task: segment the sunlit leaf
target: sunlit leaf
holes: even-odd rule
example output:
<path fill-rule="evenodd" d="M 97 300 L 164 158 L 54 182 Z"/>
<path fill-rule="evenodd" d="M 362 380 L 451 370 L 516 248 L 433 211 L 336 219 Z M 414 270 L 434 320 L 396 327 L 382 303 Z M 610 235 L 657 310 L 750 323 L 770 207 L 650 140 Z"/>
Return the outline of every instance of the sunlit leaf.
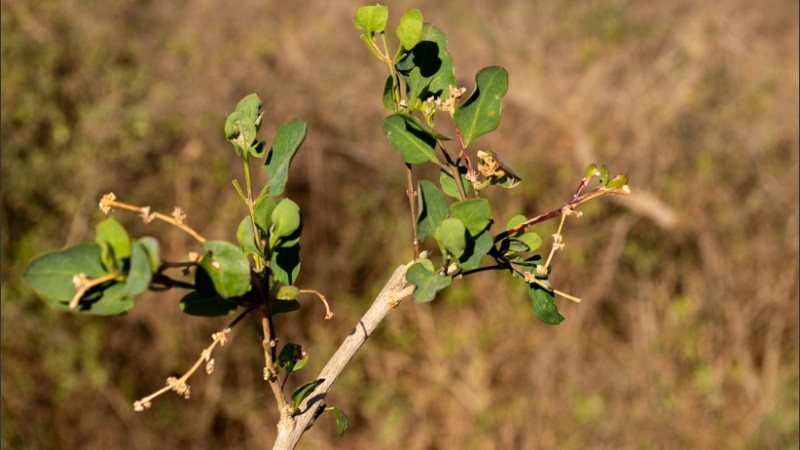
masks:
<path fill-rule="evenodd" d="M 384 119 L 383 124 L 383 131 L 386 135 L 393 149 L 398 152 L 406 163 L 413 164 L 419 164 L 428 161 L 437 162 L 435 151 L 436 140 L 424 131 L 414 127 L 413 123 L 409 123 L 401 114 L 394 114 Z"/>
<path fill-rule="evenodd" d="M 429 302 L 434 299 L 437 292 L 449 286 L 452 280 L 451 276 L 446 276 L 433 272 L 430 268 L 430 261 L 426 260 L 428 264 L 419 261 L 410 266 L 406 274 L 406 279 L 410 282 L 415 285 L 413 296 L 415 302 L 420 303 L 424 303 Z"/>
<path fill-rule="evenodd" d="M 363 29 L 368 33 L 378 33 L 385 30 L 388 19 L 388 7 L 381 5 L 375 5 L 373 6 L 364 6 L 357 8 L 354 18 L 354 21 L 357 28 Z"/>
<path fill-rule="evenodd" d="M 211 240 L 203 243 L 203 247 L 206 252 L 199 264 L 209 276 L 217 293 L 224 298 L 240 296 L 247 292 L 250 286 L 250 266 L 247 258 L 240 248 L 226 241 Z"/>
<path fill-rule="evenodd" d="M 465 146 L 469 146 L 474 139 L 495 129 L 499 126 L 501 107 L 501 100 L 508 88 L 508 74 L 504 68 L 497 66 L 491 66 L 480 70 L 476 76 L 476 88 L 467 100 L 457 108 L 454 117 L 454 121 L 462 133 Z"/>

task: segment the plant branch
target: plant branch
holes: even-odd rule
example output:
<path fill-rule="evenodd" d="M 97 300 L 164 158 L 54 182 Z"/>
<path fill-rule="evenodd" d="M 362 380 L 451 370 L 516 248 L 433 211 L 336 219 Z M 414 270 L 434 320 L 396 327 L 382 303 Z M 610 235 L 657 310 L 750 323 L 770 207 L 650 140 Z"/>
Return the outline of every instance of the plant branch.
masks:
<path fill-rule="evenodd" d="M 102 211 L 107 214 L 111 209 L 115 207 L 139 213 L 146 224 L 155 219 L 158 219 L 171 224 L 183 230 L 202 244 L 207 240 L 190 227 L 183 223 L 185 215 L 181 209 L 176 207 L 171 216 L 156 212 L 152 212 L 149 206 L 140 207 L 116 201 L 116 196 L 112 193 L 107 193 L 101 199 L 99 205 Z"/>
<path fill-rule="evenodd" d="M 297 443 L 306 430 L 312 426 L 317 416 L 316 411 L 322 407 L 325 398 L 333 384 L 361 346 L 363 345 L 379 324 L 401 301 L 412 294 L 414 286 L 407 281 L 405 276 L 408 268 L 413 263 L 408 263 L 397 268 L 367 311 L 326 364 L 316 379 L 324 380 L 312 393 L 308 395 L 288 421 L 281 421 L 278 426 L 278 434 L 273 450 L 289 450 L 294 449 Z"/>
<path fill-rule="evenodd" d="M 262 318 L 262 326 L 264 337 L 262 343 L 265 359 L 264 378 L 269 384 L 275 398 L 280 414 L 280 423 L 290 420 L 291 408 L 284 397 L 278 375 L 274 352 L 277 342 L 273 335 L 271 322 L 266 314 Z"/>
<path fill-rule="evenodd" d="M 419 245 L 419 241 L 416 224 L 417 218 L 417 213 L 416 209 L 417 203 L 417 193 L 414 187 L 412 169 L 411 165 L 407 163 L 406 166 L 407 190 L 406 192 L 408 197 L 410 210 L 411 222 L 411 226 L 413 234 L 413 240 L 414 260 L 418 257 L 420 252 Z"/>

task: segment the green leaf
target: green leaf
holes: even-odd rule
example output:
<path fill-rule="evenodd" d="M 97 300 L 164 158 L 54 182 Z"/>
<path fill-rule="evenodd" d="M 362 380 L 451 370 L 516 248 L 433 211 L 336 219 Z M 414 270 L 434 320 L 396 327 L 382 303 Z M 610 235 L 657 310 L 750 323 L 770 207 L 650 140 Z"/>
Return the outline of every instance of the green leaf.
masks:
<path fill-rule="evenodd" d="M 425 23 L 422 30 L 422 34 L 418 43 L 404 55 L 396 65 L 397 70 L 405 80 L 407 88 L 407 95 L 410 105 L 415 105 L 417 100 L 424 101 L 430 96 L 442 98 L 449 95 L 449 86 L 456 86 L 452 59 L 447 50 L 447 39 L 444 33 L 432 24 Z"/>
<path fill-rule="evenodd" d="M 605 186 L 610 189 L 613 188 L 619 188 L 623 186 L 628 184 L 629 181 L 627 175 L 623 174 L 619 174 L 609 181 Z"/>
<path fill-rule="evenodd" d="M 217 293 L 224 298 L 230 298 L 240 296 L 246 293 L 250 287 L 250 267 L 247 257 L 237 246 L 225 241 L 210 240 L 203 243 L 203 247 L 206 252 L 199 264 L 209 276 Z"/>
<path fill-rule="evenodd" d="M 295 389 L 291 395 L 291 397 L 294 402 L 294 409 L 296 410 L 300 405 L 305 398 L 314 391 L 314 389 L 325 381 L 324 379 L 319 379 L 306 383 Z"/>
<path fill-rule="evenodd" d="M 409 50 L 415 46 L 422 38 L 423 26 L 423 18 L 421 12 L 417 9 L 409 9 L 404 13 L 396 30 L 397 37 L 398 37 L 403 48 Z"/>
<path fill-rule="evenodd" d="M 277 132 L 273 142 L 272 147 L 265 163 L 265 168 L 269 177 L 268 186 L 268 195 L 275 196 L 282 194 L 284 190 L 288 177 L 289 167 L 294 156 L 297 150 L 304 140 L 307 132 L 307 127 L 306 123 L 298 119 L 293 119 L 282 126 Z"/>
<path fill-rule="evenodd" d="M 236 111 L 243 113 L 245 117 L 249 118 L 255 123 L 258 119 L 262 103 L 260 99 L 257 94 L 251 93 L 243 98 L 236 106 Z"/>
<path fill-rule="evenodd" d="M 234 313 L 238 308 L 238 304 L 234 301 L 225 299 L 218 297 L 206 297 L 196 291 L 191 291 L 181 299 L 179 305 L 181 310 L 185 313 L 190 315 L 210 317 L 228 315 Z"/>
<path fill-rule="evenodd" d="M 560 324 L 565 318 L 559 312 L 555 301 L 553 292 L 547 290 L 537 284 L 529 284 L 528 294 L 531 300 L 534 312 L 543 322 L 552 325 Z"/>
<path fill-rule="evenodd" d="M 460 200 L 461 198 L 459 190 L 456 181 L 451 174 L 443 170 L 440 173 L 440 182 L 443 192 L 449 196 Z M 466 178 L 467 168 L 461 165 L 458 167 L 461 178 L 462 184 L 464 187 L 466 195 L 470 195 L 473 191 L 472 183 Z"/>
<path fill-rule="evenodd" d="M 112 315 L 121 313 L 133 307 L 134 303 L 133 298 L 127 295 L 126 285 L 116 280 L 94 287 L 84 294 L 76 308 L 71 310 L 68 304 L 77 291 L 72 281 L 74 274 L 83 273 L 91 280 L 107 275 L 101 261 L 101 247 L 95 243 L 84 243 L 41 255 L 31 262 L 24 276 L 25 281 L 51 306 L 64 311 L 86 313 L 98 315 Z"/>
<path fill-rule="evenodd" d="M 271 222 L 270 248 L 274 248 L 280 240 L 291 241 L 297 238 L 301 230 L 302 220 L 299 206 L 290 199 L 286 198 L 277 203 L 272 211 L 271 218 Z"/>
<path fill-rule="evenodd" d="M 293 285 L 299 272 L 300 266 L 300 248 L 299 243 L 291 246 L 279 246 L 274 248 L 271 256 L 270 267 L 275 281 L 287 285 Z"/>
<path fill-rule="evenodd" d="M 508 89 L 508 74 L 504 68 L 497 66 L 491 66 L 480 70 L 476 76 L 476 88 L 467 100 L 456 109 L 454 116 L 454 121 L 461 132 L 464 140 L 464 146 L 468 146 L 477 137 L 494 130 L 499 126 L 499 122 L 501 110 L 501 99 Z"/>
<path fill-rule="evenodd" d="M 386 80 L 383 91 L 382 96 L 382 104 L 384 108 L 390 111 L 395 111 L 397 107 L 395 100 L 395 91 L 397 88 L 395 84 L 395 78 L 389 75 Z"/>
<path fill-rule="evenodd" d="M 385 118 L 383 122 L 383 131 L 386 135 L 393 149 L 401 155 L 406 163 L 411 164 L 419 164 L 427 161 L 438 162 L 435 152 L 436 140 L 424 131 L 416 127 L 399 114 L 394 114 Z"/>
<path fill-rule="evenodd" d="M 363 29 L 368 33 L 379 33 L 385 30 L 388 19 L 388 7 L 379 4 L 374 6 L 364 6 L 357 8 L 354 18 L 354 21 L 357 28 Z"/>
<path fill-rule="evenodd" d="M 262 197 L 256 204 L 254 207 L 254 214 L 257 227 L 266 235 L 268 232 L 272 223 L 272 213 L 278 203 L 271 197 Z"/>
<path fill-rule="evenodd" d="M 95 241 L 100 245 L 103 250 L 101 258 L 106 268 L 110 271 L 123 267 L 123 261 L 131 256 L 131 243 L 129 235 L 123 226 L 112 217 L 109 217 L 96 225 L 96 237 Z"/>
<path fill-rule="evenodd" d="M 344 411 L 339 407 L 330 407 L 336 419 L 337 427 L 338 432 L 341 437 L 347 429 L 349 425 L 349 421 Z"/>
<path fill-rule="evenodd" d="M 251 220 L 249 216 L 245 216 L 238 226 L 236 235 L 241 249 L 246 254 L 250 254 L 260 256 L 262 255 L 255 242 Z"/>
<path fill-rule="evenodd" d="M 457 262 L 458 267 L 464 270 L 471 270 L 480 267 L 481 259 L 491 250 L 494 245 L 494 241 L 492 236 L 488 229 L 487 229 L 475 237 L 468 236 L 466 239 L 466 247 L 464 252 Z"/>
<path fill-rule="evenodd" d="M 131 255 L 129 263 L 129 267 L 125 282 L 125 295 L 133 297 L 148 289 L 152 278 L 152 272 L 150 260 L 146 248 L 138 241 L 134 241 L 132 247 Z"/>
<path fill-rule="evenodd" d="M 471 236 L 476 236 L 487 228 L 491 221 L 491 207 L 487 199 L 469 199 L 454 203 L 448 207 L 452 216 L 461 220 Z"/>
<path fill-rule="evenodd" d="M 224 127 L 226 138 L 233 143 L 243 148 L 254 143 L 256 139 L 257 131 L 254 119 L 250 117 L 245 113 L 241 111 L 235 111 L 228 116 Z"/>
<path fill-rule="evenodd" d="M 521 250 L 524 251 L 530 252 L 534 251 L 540 247 L 542 243 L 542 239 L 537 233 L 533 232 L 527 232 L 515 238 L 516 239 L 524 244 L 528 248 L 525 250 Z"/>
<path fill-rule="evenodd" d="M 143 246 L 147 254 L 151 270 L 153 273 L 157 271 L 160 264 L 160 259 L 159 246 L 158 242 L 155 238 L 151 237 L 142 237 L 137 240 L 138 243 Z"/>
<path fill-rule="evenodd" d="M 83 273 L 90 279 L 98 278 L 107 274 L 100 260 L 101 254 L 100 246 L 94 243 L 82 243 L 77 245 L 68 247 L 61 250 L 43 254 L 34 259 L 29 265 L 24 276 L 25 281 L 41 296 L 46 299 L 58 302 L 69 302 L 77 291 L 73 283 L 73 276 L 79 273 Z"/>
<path fill-rule="evenodd" d="M 416 130 L 418 130 L 433 138 L 437 140 L 451 140 L 452 137 L 443 134 L 433 128 L 417 117 L 411 114 L 405 113 L 397 113 L 403 117 L 410 126 Z"/>
<path fill-rule="evenodd" d="M 280 352 L 277 358 L 277 366 L 285 370 L 287 374 L 288 374 L 301 369 L 306 365 L 309 359 L 307 351 L 301 345 L 292 343 L 287 343 Z"/>
<path fill-rule="evenodd" d="M 608 168 L 604 165 L 603 165 L 597 170 L 599 171 L 599 175 L 598 180 L 601 186 L 605 186 L 608 184 L 610 176 L 609 173 Z"/>
<path fill-rule="evenodd" d="M 437 187 L 432 183 L 426 180 L 421 180 L 418 186 L 418 213 L 417 222 L 418 238 L 420 242 L 430 236 L 433 236 L 436 229 L 439 225 L 448 215 L 448 210 L 447 199 Z"/>
<path fill-rule="evenodd" d="M 594 176 L 597 173 L 598 169 L 596 164 L 589 164 L 586 168 L 585 170 L 584 177 L 587 178 Z"/>
<path fill-rule="evenodd" d="M 464 253 L 466 246 L 466 236 L 465 238 L 466 229 L 461 220 L 457 218 L 447 218 L 441 222 L 435 231 L 435 237 L 442 250 L 458 258 Z"/>
<path fill-rule="evenodd" d="M 522 215 L 516 215 L 511 218 L 508 221 L 506 225 L 505 230 L 509 230 L 523 223 L 527 220 L 526 216 Z"/>
<path fill-rule="evenodd" d="M 410 266 L 406 274 L 406 279 L 411 283 L 415 285 L 413 295 L 415 303 L 427 303 L 434 299 L 437 292 L 451 285 L 452 277 L 435 273 L 428 267 L 432 266 L 429 260 L 424 259 L 416 262 Z"/>

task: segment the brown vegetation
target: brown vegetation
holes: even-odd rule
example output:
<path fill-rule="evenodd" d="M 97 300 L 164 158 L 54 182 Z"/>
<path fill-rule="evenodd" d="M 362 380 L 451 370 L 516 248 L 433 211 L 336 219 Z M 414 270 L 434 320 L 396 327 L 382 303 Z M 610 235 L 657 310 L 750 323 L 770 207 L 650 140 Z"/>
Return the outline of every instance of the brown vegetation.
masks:
<path fill-rule="evenodd" d="M 531 216 L 567 201 L 587 161 L 629 173 L 634 195 L 615 203 L 604 200 L 585 207 L 583 218 L 567 221 L 565 251 L 557 254 L 553 277 L 561 289 L 584 298 L 582 304 L 561 303 L 566 322 L 550 328 L 533 317 L 523 291 L 489 273 L 469 278 L 429 305 L 402 304 L 372 337 L 327 398 L 349 414 L 352 428 L 339 439 L 332 418 L 323 417 L 301 442 L 301 448 L 525 448 L 796 448 L 798 437 L 798 11 L 797 2 L 503 1 L 487 2 L 390 2 L 395 21 L 405 7 L 417 7 L 448 34 L 459 80 L 470 90 L 474 72 L 491 63 L 507 67 L 511 80 L 500 129 L 482 141 L 509 160 L 525 180 L 515 191 L 491 193 L 508 206 L 501 218 L 521 209 Z M 351 16 L 358 2 L 187 1 L 177 2 L 33 2 L 2 0 L 2 448 L 37 449 L 265 448 L 274 440 L 277 413 L 262 377 L 257 323 L 244 323 L 216 356 L 216 372 L 193 379 L 193 398 L 164 397 L 147 413 L 133 413 L 131 403 L 187 367 L 226 319 L 185 318 L 176 306 L 180 294 L 144 296 L 128 315 L 108 319 L 71 315 L 49 309 L 20 281 L 26 263 L 39 252 L 92 238 L 98 198 L 105 192 L 164 211 L 181 204 L 192 226 L 213 238 L 230 239 L 243 214 L 229 181 L 240 171 L 220 130 L 226 114 L 243 95 L 256 91 L 266 103 L 265 137 L 293 116 L 309 121 L 309 137 L 297 157 L 287 193 L 303 207 L 305 222 L 301 284 L 326 292 L 337 315 L 327 323 L 315 302 L 278 324 L 284 340 L 309 344 L 312 361 L 299 374 L 311 378 L 352 326 L 395 266 L 411 257 L 403 174 L 380 129 L 383 74 L 359 41 Z M 179 232 L 117 214 L 137 234 L 163 238 L 167 255 L 183 255 L 192 243 Z"/>

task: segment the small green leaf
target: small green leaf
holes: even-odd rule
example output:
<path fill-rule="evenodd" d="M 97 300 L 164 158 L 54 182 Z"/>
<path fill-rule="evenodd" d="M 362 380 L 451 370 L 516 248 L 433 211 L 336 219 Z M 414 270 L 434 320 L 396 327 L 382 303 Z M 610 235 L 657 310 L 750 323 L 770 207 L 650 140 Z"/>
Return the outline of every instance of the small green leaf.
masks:
<path fill-rule="evenodd" d="M 270 228 L 272 221 L 271 215 L 277 203 L 273 197 L 262 197 L 256 204 L 254 208 L 254 214 L 257 227 L 266 235 Z"/>
<path fill-rule="evenodd" d="M 423 26 L 423 18 L 421 12 L 417 9 L 409 9 L 404 13 L 396 30 L 397 37 L 398 37 L 403 48 L 409 50 L 415 46 L 420 40 L 422 36 Z"/>
<path fill-rule="evenodd" d="M 95 241 L 100 244 L 104 251 L 102 257 L 104 263 L 109 271 L 123 267 L 123 261 L 131 256 L 131 243 L 129 235 L 123 226 L 112 217 L 109 217 L 96 225 L 96 237 Z M 108 249 L 112 250 L 110 254 L 105 253 Z"/>
<path fill-rule="evenodd" d="M 236 111 L 243 113 L 245 117 L 250 118 L 254 122 L 256 122 L 259 116 L 262 103 L 260 99 L 257 94 L 251 93 L 243 98 L 236 106 Z"/>
<path fill-rule="evenodd" d="M 288 285 L 284 285 L 277 283 L 273 286 L 273 298 L 284 301 L 293 300 L 297 300 L 299 296 L 299 289 L 295 286 Z"/>
<path fill-rule="evenodd" d="M 527 250 L 522 250 L 530 252 L 534 251 L 540 247 L 542 243 L 542 239 L 537 233 L 533 232 L 527 232 L 515 238 L 527 246 Z"/>
<path fill-rule="evenodd" d="M 440 184 L 442 187 L 443 192 L 449 196 L 460 200 L 461 196 L 456 181 L 451 174 L 443 170 L 440 173 Z M 462 184 L 464 187 L 466 195 L 469 196 L 473 191 L 473 185 L 467 178 L 467 168 L 464 166 L 458 166 L 459 171 L 461 178 Z"/>
<path fill-rule="evenodd" d="M 152 271 L 148 253 L 144 246 L 138 241 L 133 242 L 128 272 L 126 276 L 125 287 L 125 295 L 133 297 L 146 290 L 149 286 L 152 279 Z"/>
<path fill-rule="evenodd" d="M 608 184 L 610 175 L 609 174 L 608 168 L 604 165 L 599 168 L 599 177 L 598 182 L 599 180 L 600 185 L 605 187 Z"/>
<path fill-rule="evenodd" d="M 410 282 L 415 285 L 413 295 L 415 303 L 427 303 L 434 299 L 437 292 L 447 287 L 451 284 L 452 279 L 451 277 L 432 272 L 427 266 L 431 266 L 429 259 L 416 262 L 410 266 L 406 274 L 406 279 Z"/>
<path fill-rule="evenodd" d="M 458 258 L 464 253 L 466 246 L 466 237 L 465 239 L 466 228 L 460 219 L 456 218 L 447 218 L 441 222 L 435 231 L 435 237 L 440 246 L 440 249 Z"/>
<path fill-rule="evenodd" d="M 151 237 L 142 237 L 137 240 L 138 243 L 141 244 L 146 251 L 150 265 L 151 270 L 153 273 L 157 271 L 160 265 L 160 261 L 159 246 L 158 242 L 155 238 Z"/>
<path fill-rule="evenodd" d="M 306 383 L 295 389 L 291 395 L 291 397 L 294 402 L 294 409 L 296 410 L 300 405 L 305 398 L 314 391 L 314 389 L 325 381 L 324 379 L 319 379 Z"/>
<path fill-rule="evenodd" d="M 301 369 L 306 365 L 309 359 L 307 351 L 301 345 L 292 343 L 287 343 L 280 352 L 277 358 L 277 366 L 285 370 L 287 374 L 288 374 Z"/>
<path fill-rule="evenodd" d="M 251 220 L 249 216 L 245 216 L 238 226 L 236 235 L 241 249 L 246 254 L 261 256 L 260 250 L 256 247 Z"/>
<path fill-rule="evenodd" d="M 480 70 L 476 76 L 476 88 L 467 100 L 456 109 L 454 116 L 454 120 L 462 134 L 464 141 L 464 146 L 468 146 L 473 140 L 479 136 L 495 130 L 499 125 L 501 109 L 501 100 L 508 88 L 508 74 L 504 68 L 497 66 L 490 66 Z"/>
<path fill-rule="evenodd" d="M 423 242 L 427 237 L 433 236 L 436 229 L 439 225 L 448 215 L 448 210 L 447 199 L 437 187 L 432 183 L 426 180 L 421 180 L 418 186 L 418 215 L 417 219 L 418 239 Z"/>
<path fill-rule="evenodd" d="M 205 271 L 211 279 L 215 291 L 223 298 L 230 298 L 240 296 L 246 293 L 250 287 L 250 266 L 247 258 L 240 248 L 228 242 L 211 240 L 203 243 L 203 247 L 206 252 L 199 264 Z"/>
<path fill-rule="evenodd" d="M 185 313 L 190 315 L 210 317 L 228 315 L 234 313 L 238 308 L 238 304 L 234 301 L 225 299 L 218 297 L 206 297 L 196 291 L 191 291 L 182 298 L 179 304 L 181 310 Z"/>
<path fill-rule="evenodd" d="M 395 78 L 389 75 L 386 80 L 383 91 L 382 96 L 382 104 L 385 109 L 391 111 L 395 111 L 397 107 L 395 100 L 395 91 L 397 88 L 395 84 Z"/>
<path fill-rule="evenodd" d="M 265 163 L 265 168 L 269 177 L 268 186 L 268 195 L 275 196 L 282 194 L 288 179 L 289 166 L 297 150 L 304 140 L 307 132 L 307 127 L 306 123 L 298 119 L 293 119 L 282 126 L 277 132 L 270 151 Z"/>
<path fill-rule="evenodd" d="M 507 230 L 509 230 L 525 222 L 528 219 L 523 215 L 516 215 L 511 218 L 508 221 L 505 228 Z"/>
<path fill-rule="evenodd" d="M 584 176 L 585 178 L 589 178 L 595 175 L 598 169 L 596 164 L 590 164 L 586 167 Z"/>
<path fill-rule="evenodd" d="M 619 174 L 609 181 L 606 185 L 607 188 L 611 189 L 615 188 L 619 188 L 623 186 L 628 184 L 629 181 L 627 175 L 623 174 Z"/>
<path fill-rule="evenodd" d="M 534 312 L 543 322 L 551 325 L 555 325 L 562 322 L 564 318 L 559 312 L 555 301 L 553 292 L 547 290 L 537 284 L 530 284 L 528 290 L 529 296 L 531 300 Z"/>
<path fill-rule="evenodd" d="M 379 4 L 372 6 L 364 6 L 357 8 L 354 18 L 354 21 L 357 28 L 363 29 L 368 33 L 379 33 L 385 30 L 388 19 L 388 7 Z"/>
<path fill-rule="evenodd" d="M 436 140 L 424 131 L 416 127 L 399 114 L 394 114 L 385 118 L 383 122 L 383 131 L 386 135 L 393 149 L 401 155 L 406 163 L 411 164 L 418 164 L 429 161 L 434 162 L 438 162 L 435 152 Z"/>
<path fill-rule="evenodd" d="M 342 436 L 349 426 L 349 422 L 348 418 L 343 410 L 339 407 L 330 407 L 331 410 L 336 418 L 337 428 L 339 435 Z"/>
<path fill-rule="evenodd" d="M 274 248 L 281 239 L 291 239 L 296 237 L 295 234 L 299 234 L 302 224 L 302 220 L 299 206 L 290 199 L 286 198 L 277 203 L 272 211 L 271 218 L 271 223 L 270 248 Z"/>
<path fill-rule="evenodd" d="M 451 204 L 449 208 L 452 216 L 461 220 L 471 236 L 476 236 L 487 228 L 491 221 L 491 207 L 487 199 L 468 199 Z"/>

